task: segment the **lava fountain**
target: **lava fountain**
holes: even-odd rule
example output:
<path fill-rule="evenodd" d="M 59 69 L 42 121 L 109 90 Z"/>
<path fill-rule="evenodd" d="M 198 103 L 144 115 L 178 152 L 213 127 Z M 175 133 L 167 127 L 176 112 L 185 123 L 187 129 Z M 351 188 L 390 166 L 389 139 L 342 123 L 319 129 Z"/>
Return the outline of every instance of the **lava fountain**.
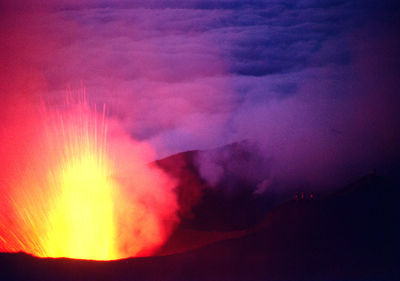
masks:
<path fill-rule="evenodd" d="M 167 238 L 176 220 L 177 203 L 173 192 L 174 184 L 163 172 L 148 164 L 154 155 L 149 145 L 132 140 L 115 120 L 108 118 L 103 107 L 102 114 L 91 108 L 85 100 L 78 102 L 69 102 L 58 108 L 30 106 L 16 107 L 2 122 L 0 133 L 0 251 L 14 252 L 23 251 L 41 257 L 62 257 L 98 260 L 111 260 L 134 256 L 144 256 L 152 254 Z"/>

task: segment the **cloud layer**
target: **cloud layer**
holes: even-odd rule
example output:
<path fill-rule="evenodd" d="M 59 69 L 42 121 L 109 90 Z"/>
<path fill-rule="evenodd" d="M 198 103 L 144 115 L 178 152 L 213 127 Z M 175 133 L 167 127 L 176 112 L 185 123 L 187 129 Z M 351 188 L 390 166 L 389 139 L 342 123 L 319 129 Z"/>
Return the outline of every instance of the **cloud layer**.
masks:
<path fill-rule="evenodd" d="M 191 149 L 206 149 L 246 139 L 255 143 L 265 159 L 268 177 L 260 182 L 274 180 L 333 185 L 364 173 L 374 168 L 391 166 L 399 157 L 399 133 L 396 127 L 399 119 L 396 98 L 399 44 L 394 29 L 398 7 L 395 1 L 314 1 L 310 0 L 298 1 L 161 1 L 96 1 L 60 1 L 45 4 L 30 1 L 14 1 L 6 4 L 3 10 L 5 31 L 0 36 L 8 43 L 1 52 L 3 63 L 1 88 L 6 97 L 30 97 L 35 92 L 45 95 L 47 101 L 56 104 L 62 99 L 66 87 L 79 88 L 84 85 L 90 99 L 99 104 L 105 103 L 132 137 L 150 142 L 160 157 Z M 214 163 L 200 162 L 200 167 L 205 170 Z"/>

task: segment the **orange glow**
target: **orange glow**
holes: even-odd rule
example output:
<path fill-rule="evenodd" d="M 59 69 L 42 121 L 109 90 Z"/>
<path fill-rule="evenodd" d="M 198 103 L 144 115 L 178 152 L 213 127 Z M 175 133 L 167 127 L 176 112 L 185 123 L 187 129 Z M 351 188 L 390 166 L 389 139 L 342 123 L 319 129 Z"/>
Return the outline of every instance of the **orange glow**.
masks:
<path fill-rule="evenodd" d="M 69 105 L 56 111 L 34 109 L 32 114 L 27 111 L 15 115 L 11 123 L 1 129 L 2 141 L 0 151 L 0 251 L 23 251 L 42 257 L 62 257 L 99 260 L 109 260 L 141 255 L 149 255 L 163 243 L 168 236 L 175 222 L 175 215 L 177 206 L 172 181 L 160 171 L 149 167 L 147 163 L 154 156 L 148 145 L 135 142 L 124 133 L 113 120 L 107 120 L 104 110 L 102 115 L 92 112 L 86 102 Z"/>

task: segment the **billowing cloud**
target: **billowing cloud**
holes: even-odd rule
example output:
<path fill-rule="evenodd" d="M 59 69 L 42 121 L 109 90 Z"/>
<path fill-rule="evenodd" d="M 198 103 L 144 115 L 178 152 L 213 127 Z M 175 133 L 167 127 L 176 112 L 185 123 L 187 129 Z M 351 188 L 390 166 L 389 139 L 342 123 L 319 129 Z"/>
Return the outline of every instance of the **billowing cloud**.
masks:
<path fill-rule="evenodd" d="M 249 138 L 255 143 L 265 159 L 268 177 L 259 182 L 284 181 L 336 184 L 385 164 L 398 158 L 398 133 L 395 129 L 398 119 L 394 90 L 397 86 L 395 63 L 397 44 L 392 28 L 399 8 L 395 1 L 278 1 L 274 0 L 258 1 L 171 1 L 107 1 L 103 0 L 71 1 L 56 0 L 50 3 L 27 1 L 9 1 L 4 8 L 6 29 L 1 35 L 8 43 L 1 55 L 7 66 L 3 71 L 2 91 L 9 97 L 21 92 L 25 98 L 35 91 L 56 105 L 62 97 L 66 87 L 77 88 L 84 86 L 90 99 L 96 103 L 104 103 L 132 137 L 147 141 L 153 145 L 158 158 L 189 149 L 206 149 Z M 211 156 L 204 159 L 217 159 Z"/>

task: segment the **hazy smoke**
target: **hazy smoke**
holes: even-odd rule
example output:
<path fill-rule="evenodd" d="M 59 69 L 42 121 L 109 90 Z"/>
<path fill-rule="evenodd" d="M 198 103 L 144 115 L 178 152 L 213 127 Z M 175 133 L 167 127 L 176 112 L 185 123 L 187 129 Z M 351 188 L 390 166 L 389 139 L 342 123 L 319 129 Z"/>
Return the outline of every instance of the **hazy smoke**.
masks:
<path fill-rule="evenodd" d="M 147 141 L 156 149 L 155 159 L 190 149 L 208 149 L 245 140 L 251 143 L 246 150 L 250 157 L 244 159 L 234 150 L 213 151 L 199 155 L 198 164 L 202 176 L 212 185 L 217 185 L 229 175 L 250 181 L 259 193 L 280 183 L 308 186 L 336 186 L 376 169 L 381 173 L 389 173 L 399 158 L 398 105 L 398 41 L 395 28 L 397 9 L 394 1 L 387 1 L 385 6 L 376 1 L 349 1 L 345 4 L 334 1 L 222 1 L 215 2 L 190 1 L 180 4 L 175 1 L 152 1 L 141 4 L 136 1 L 121 1 L 113 2 L 89 0 L 85 1 L 55 1 L 50 5 L 42 4 L 36 15 L 23 9 L 24 5 L 6 5 L 4 23 L 8 30 L 1 32 L 2 41 L 9 42 L 0 53 L 3 63 L 1 88 L 6 98 L 30 97 L 32 92 L 40 92 L 55 104 L 59 103 L 66 86 L 79 88 L 84 85 L 90 98 L 99 104 L 106 103 L 112 114 L 135 139 Z"/>
<path fill-rule="evenodd" d="M 296 187 L 301 186 L 310 188 L 321 187 L 338 187 L 376 169 L 378 173 L 391 177 L 395 176 L 400 154 L 399 146 L 400 134 L 398 126 L 400 116 L 397 109 L 400 104 L 396 96 L 399 87 L 397 58 L 399 43 L 391 26 L 381 25 L 372 27 L 368 25 L 364 28 L 355 30 L 347 37 L 352 63 L 344 65 L 329 65 L 325 67 L 313 67 L 295 74 L 285 75 L 288 80 L 295 79 L 299 81 L 297 93 L 284 98 L 268 100 L 246 99 L 232 114 L 232 130 L 231 141 L 249 139 L 254 143 L 246 148 L 248 153 L 263 159 L 257 163 L 262 165 L 265 177 L 259 181 L 259 187 L 264 190 L 272 182 L 279 182 Z M 231 163 L 230 155 L 235 155 L 235 151 L 218 150 L 200 154 L 199 168 L 204 178 L 212 185 L 230 174 L 223 167 Z M 238 170 L 246 171 L 249 166 L 247 157 L 239 158 L 241 162 L 237 164 Z M 370 30 L 383 30 L 387 30 L 374 38 L 369 34 Z M 252 171 L 257 171 L 253 166 Z"/>

